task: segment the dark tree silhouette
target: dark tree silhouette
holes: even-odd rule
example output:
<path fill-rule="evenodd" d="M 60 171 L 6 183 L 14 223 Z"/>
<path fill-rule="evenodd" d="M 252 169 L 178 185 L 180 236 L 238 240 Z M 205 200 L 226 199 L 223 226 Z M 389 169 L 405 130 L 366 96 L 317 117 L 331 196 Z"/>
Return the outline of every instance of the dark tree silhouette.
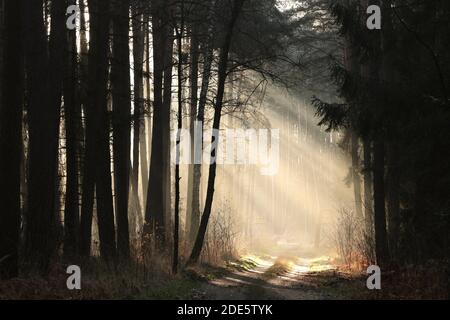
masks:
<path fill-rule="evenodd" d="M 97 213 L 100 244 L 100 251 L 103 258 L 110 261 L 116 257 L 116 242 L 111 181 L 110 152 L 110 146 L 109 142 L 110 128 L 108 113 L 107 98 L 108 66 L 109 29 L 110 19 L 110 7 L 108 2 L 97 0 L 89 0 L 89 11 L 91 14 L 90 25 L 92 29 L 89 52 L 89 82 L 88 89 L 89 103 L 86 112 L 88 130 L 87 137 L 87 149 L 91 148 L 94 150 L 86 150 L 86 156 L 90 156 L 92 151 L 94 158 L 85 160 L 85 166 L 92 166 L 91 173 L 95 182 Z M 84 180 L 91 177 L 84 176 Z M 90 193 L 90 189 L 85 191 Z"/>
<path fill-rule="evenodd" d="M 76 40 L 76 30 L 68 30 L 66 34 L 66 42 L 64 58 L 64 76 L 63 83 L 65 131 L 66 147 L 66 187 L 64 217 L 64 252 L 66 256 L 74 256 L 78 251 L 79 225 L 79 215 L 80 211 L 79 200 L 80 163 L 79 158 L 81 151 L 80 145 L 81 117 L 80 88 L 78 84 L 78 58 Z M 74 5 L 76 1 L 68 1 L 68 5 Z"/>
<path fill-rule="evenodd" d="M 5 34 L 3 54 L 4 54 L 1 78 L 0 114 L 0 158 L 0 201 L 2 208 L 0 215 L 0 279 L 6 279 L 16 277 L 19 269 L 18 260 L 20 215 L 20 166 L 22 139 L 21 135 L 22 125 L 23 83 L 23 53 L 21 41 L 17 35 L 22 33 L 23 18 L 21 1 L 7 1 L 5 5 L 4 17 Z"/>
<path fill-rule="evenodd" d="M 42 12 L 42 1 L 33 1 L 28 8 L 27 20 L 30 27 L 26 49 L 27 82 L 29 101 L 27 108 L 28 112 L 29 140 L 28 210 L 26 214 L 26 226 L 25 248 L 28 258 L 28 262 L 31 268 L 36 268 L 39 272 L 44 273 L 48 271 L 50 260 L 56 249 L 56 228 L 57 220 L 56 216 L 57 190 L 57 165 L 62 82 L 62 71 L 65 42 L 65 33 L 59 31 L 65 27 L 65 6 L 63 2 L 55 2 L 51 8 L 51 19 L 50 42 L 48 48 L 47 37 Z"/>
<path fill-rule="evenodd" d="M 115 192 L 116 210 L 117 232 L 117 247 L 119 256 L 125 261 L 129 259 L 130 252 L 128 214 L 128 205 L 130 162 L 130 134 L 131 128 L 130 124 L 131 112 L 130 72 L 129 71 L 130 62 L 129 37 L 129 10 L 130 6 L 129 1 L 113 1 L 112 15 L 113 33 L 111 78 L 113 107 L 113 135 L 114 143 L 113 147 L 114 153 Z"/>
<path fill-rule="evenodd" d="M 227 77 L 228 59 L 230 49 L 233 35 L 234 27 L 238 18 L 245 0 L 234 0 L 231 10 L 231 17 L 226 29 L 226 34 L 220 52 L 218 75 L 218 84 L 215 108 L 214 112 L 213 129 L 220 130 L 220 125 L 225 87 L 225 82 Z M 205 207 L 202 215 L 198 233 L 196 239 L 195 243 L 188 261 L 188 265 L 191 264 L 197 263 L 200 256 L 212 208 L 216 170 L 217 165 L 215 161 L 211 161 L 209 172 L 207 192 Z M 217 150 L 214 147 L 211 152 L 211 160 L 215 159 Z M 216 144 L 219 142 L 214 140 L 219 138 L 212 136 L 212 144 Z"/>

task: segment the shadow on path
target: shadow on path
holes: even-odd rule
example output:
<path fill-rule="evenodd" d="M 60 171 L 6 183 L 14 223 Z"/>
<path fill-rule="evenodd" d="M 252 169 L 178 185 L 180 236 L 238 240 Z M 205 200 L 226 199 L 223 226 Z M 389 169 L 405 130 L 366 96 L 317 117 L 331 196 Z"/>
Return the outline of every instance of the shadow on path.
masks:
<path fill-rule="evenodd" d="M 209 281 L 203 288 L 206 299 L 255 300 L 273 299 L 278 300 L 305 300 L 338 299 L 351 299 L 360 291 L 365 290 L 365 280 L 359 275 L 340 272 L 330 263 L 331 259 L 327 257 L 304 259 L 296 257 L 270 257 L 244 256 L 238 261 L 232 264 L 225 274 Z"/>

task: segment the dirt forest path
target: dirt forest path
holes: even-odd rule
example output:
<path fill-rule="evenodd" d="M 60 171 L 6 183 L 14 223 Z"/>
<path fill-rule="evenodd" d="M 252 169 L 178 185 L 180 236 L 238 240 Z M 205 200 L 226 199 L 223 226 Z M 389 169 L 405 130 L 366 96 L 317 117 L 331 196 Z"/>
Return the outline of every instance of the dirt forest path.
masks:
<path fill-rule="evenodd" d="M 332 264 L 328 256 L 306 259 L 296 257 L 272 256 L 260 257 L 249 255 L 243 257 L 238 261 L 230 265 L 229 271 L 220 276 L 210 280 L 202 286 L 201 290 L 205 299 L 247 300 L 273 299 L 278 300 L 312 300 L 335 299 L 348 299 L 357 298 L 360 292 L 366 290 L 364 278 L 360 275 L 341 272 Z"/>

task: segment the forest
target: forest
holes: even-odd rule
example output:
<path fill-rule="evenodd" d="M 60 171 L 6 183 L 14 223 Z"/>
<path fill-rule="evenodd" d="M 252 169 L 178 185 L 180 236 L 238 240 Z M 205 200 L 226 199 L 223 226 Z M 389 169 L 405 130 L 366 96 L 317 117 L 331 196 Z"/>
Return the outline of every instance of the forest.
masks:
<path fill-rule="evenodd" d="M 0 0 L 0 299 L 239 299 L 313 300 L 318 299 L 449 299 L 450 285 L 450 0 Z M 381 290 L 368 287 L 370 265 L 381 272 Z"/>

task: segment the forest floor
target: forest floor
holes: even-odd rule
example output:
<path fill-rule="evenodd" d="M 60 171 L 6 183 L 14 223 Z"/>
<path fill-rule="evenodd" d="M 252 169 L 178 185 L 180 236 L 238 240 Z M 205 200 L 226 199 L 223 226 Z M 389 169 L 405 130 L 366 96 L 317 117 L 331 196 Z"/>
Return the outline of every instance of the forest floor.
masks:
<path fill-rule="evenodd" d="M 203 300 L 207 299 L 242 300 L 303 300 L 332 299 L 356 299 L 361 291 L 368 291 L 365 286 L 365 279 L 359 274 L 341 271 L 334 265 L 329 257 L 325 256 L 314 258 L 300 258 L 285 256 L 253 255 L 245 255 L 221 267 L 206 265 L 182 271 L 177 277 L 165 274 L 153 275 L 150 279 L 144 280 L 139 277 L 129 277 L 135 270 L 123 271 L 116 274 L 101 269 L 98 265 L 84 273 L 82 283 L 82 290 L 68 291 L 66 285 L 67 276 L 62 265 L 47 278 L 35 277 L 19 278 L 8 281 L 0 282 L 0 299 L 132 299 L 174 299 Z"/>
<path fill-rule="evenodd" d="M 342 267 L 326 254 L 320 255 L 304 253 L 286 253 L 280 254 L 246 254 L 221 266 L 202 265 L 194 268 L 185 269 L 176 276 L 169 274 L 161 268 L 149 270 L 138 263 L 112 271 L 105 266 L 97 259 L 83 265 L 82 290 L 68 290 L 66 285 L 67 275 L 65 271 L 66 265 L 56 264 L 48 278 L 27 276 L 0 282 L 0 299 L 73 299 L 78 300 L 107 299 L 152 300 L 156 299 L 177 300 L 182 299 L 193 300 L 331 300 L 376 299 L 448 299 L 448 274 L 439 271 L 442 265 L 434 263 L 422 266 L 413 266 L 382 273 L 382 290 L 368 290 L 366 286 L 367 274 L 362 271 L 349 271 Z"/>
<path fill-rule="evenodd" d="M 208 280 L 197 290 L 197 295 L 191 298 L 200 299 L 204 298 L 213 299 L 240 300 L 264 300 L 268 299 L 281 300 L 316 300 L 331 299 L 335 300 L 360 298 L 361 292 L 366 291 L 366 280 L 361 274 L 341 271 L 331 263 L 331 258 L 325 256 L 313 258 L 303 258 L 284 256 L 261 256 L 247 255 L 237 261 L 228 263 L 227 268 L 217 268 L 209 267 L 207 273 Z"/>
<path fill-rule="evenodd" d="M 381 273 L 382 290 L 368 290 L 366 283 L 368 275 L 362 267 L 357 271 L 350 271 L 325 254 L 317 255 L 305 252 L 296 254 L 288 253 L 277 255 L 246 255 L 222 268 L 212 267 L 203 267 L 203 273 L 207 279 L 190 298 L 195 299 L 257 300 L 335 300 L 412 299 L 449 299 L 450 285 L 450 280 L 448 276 L 448 266 L 441 262 L 431 261 L 423 265 L 411 265 L 395 268 Z"/>

